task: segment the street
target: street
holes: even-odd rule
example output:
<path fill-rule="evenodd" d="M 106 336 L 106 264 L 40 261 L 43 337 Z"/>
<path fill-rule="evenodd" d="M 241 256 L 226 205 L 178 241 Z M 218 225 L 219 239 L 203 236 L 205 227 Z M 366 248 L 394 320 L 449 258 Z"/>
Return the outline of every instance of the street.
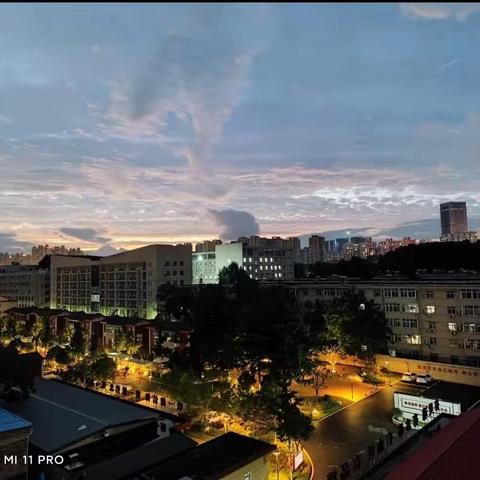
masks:
<path fill-rule="evenodd" d="M 343 409 L 328 418 L 316 422 L 315 429 L 310 439 L 303 444 L 310 454 L 315 467 L 315 480 L 324 480 L 329 471 L 346 461 L 358 452 L 367 448 L 368 444 L 375 441 L 389 430 L 395 432 L 396 428 L 392 422 L 393 398 L 394 391 L 418 395 L 429 388 L 416 385 L 410 385 L 403 382 L 398 382 L 390 387 L 386 387 L 378 392 Z"/>
<path fill-rule="evenodd" d="M 397 382 L 390 387 L 386 387 L 382 390 L 339 411 L 331 416 L 316 422 L 315 430 L 309 440 L 304 442 L 304 446 L 308 451 L 315 466 L 315 475 L 314 480 L 324 480 L 329 471 L 348 460 L 358 452 L 367 448 L 368 444 L 377 440 L 382 434 L 388 431 L 396 432 L 396 428 L 392 422 L 393 398 L 393 392 L 399 392 L 417 395 L 448 398 L 462 402 L 462 412 L 471 408 L 480 397 L 480 388 L 442 382 L 437 382 L 431 386 L 423 386 L 401 382 Z"/>

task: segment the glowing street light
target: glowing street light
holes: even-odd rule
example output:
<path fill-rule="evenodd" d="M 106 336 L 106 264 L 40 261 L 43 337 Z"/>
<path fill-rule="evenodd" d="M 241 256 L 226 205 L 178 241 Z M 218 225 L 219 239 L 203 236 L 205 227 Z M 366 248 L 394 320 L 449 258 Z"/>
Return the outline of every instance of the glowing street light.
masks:
<path fill-rule="evenodd" d="M 279 462 L 278 458 L 280 454 L 279 450 L 272 453 L 275 455 L 276 459 L 276 476 L 277 480 L 279 480 Z"/>

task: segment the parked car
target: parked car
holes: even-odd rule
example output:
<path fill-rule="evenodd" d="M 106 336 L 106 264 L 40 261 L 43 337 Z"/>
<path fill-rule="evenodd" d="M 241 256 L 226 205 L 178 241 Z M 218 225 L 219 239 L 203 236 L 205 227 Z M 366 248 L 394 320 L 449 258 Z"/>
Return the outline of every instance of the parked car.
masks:
<path fill-rule="evenodd" d="M 417 375 L 414 373 L 407 372 L 402 374 L 402 381 L 413 383 L 416 381 Z"/>
<path fill-rule="evenodd" d="M 426 375 L 421 374 L 416 377 L 416 383 L 420 384 L 424 384 L 428 385 L 428 384 L 432 383 L 433 379 L 429 374 L 424 374 Z"/>

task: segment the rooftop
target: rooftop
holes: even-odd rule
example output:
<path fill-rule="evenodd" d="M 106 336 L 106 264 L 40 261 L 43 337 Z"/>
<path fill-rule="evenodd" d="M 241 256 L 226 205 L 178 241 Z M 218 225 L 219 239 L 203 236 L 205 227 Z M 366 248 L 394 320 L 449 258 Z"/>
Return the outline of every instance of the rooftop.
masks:
<path fill-rule="evenodd" d="M 178 455 L 168 460 L 160 466 L 145 473 L 145 477 L 154 480 L 179 480 L 185 477 L 189 477 L 193 480 L 217 480 L 274 451 L 276 447 L 268 443 L 238 434 L 233 432 L 229 432 Z"/>
<path fill-rule="evenodd" d="M 132 423 L 160 417 L 169 418 L 175 421 L 180 421 L 179 417 L 166 413 L 129 403 L 110 396 L 64 383 L 60 381 L 37 378 L 35 382 L 35 391 L 28 400 L 20 403 L 9 403 L 4 400 L 0 400 L 0 405 L 28 420 L 35 426 L 30 440 L 32 444 L 46 452 L 51 452 L 61 449 L 93 434 L 113 426 Z"/>
<path fill-rule="evenodd" d="M 0 432 L 9 432 L 22 429 L 31 428 L 33 425 L 22 418 L 6 410 L 0 408 Z"/>
<path fill-rule="evenodd" d="M 470 479 L 477 478 L 480 467 L 480 460 L 477 453 L 478 445 L 480 441 L 480 409 L 475 409 L 459 416 L 438 432 L 429 437 L 408 456 L 404 462 L 396 464 L 385 479 L 390 480 L 402 480 L 407 478 L 411 480 L 449 480 L 454 478 L 463 479 Z"/>

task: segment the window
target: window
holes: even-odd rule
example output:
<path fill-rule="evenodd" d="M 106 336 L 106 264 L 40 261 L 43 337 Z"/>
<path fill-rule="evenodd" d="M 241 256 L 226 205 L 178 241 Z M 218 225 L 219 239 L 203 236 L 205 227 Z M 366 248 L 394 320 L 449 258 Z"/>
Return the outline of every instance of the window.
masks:
<path fill-rule="evenodd" d="M 446 293 L 446 298 L 451 299 L 455 298 L 454 291 L 455 290 L 447 290 Z"/>
<path fill-rule="evenodd" d="M 407 313 L 418 313 L 418 305 L 414 304 L 409 304 L 404 306 L 404 311 Z"/>
<path fill-rule="evenodd" d="M 478 350 L 480 349 L 480 340 L 474 339 L 466 339 L 465 342 L 464 347 L 465 345 L 465 349 Z"/>
<path fill-rule="evenodd" d="M 465 316 L 480 316 L 480 305 L 467 305 L 462 307 L 462 315 Z"/>
<path fill-rule="evenodd" d="M 385 306 L 385 311 L 388 312 L 400 312 L 400 304 L 396 303 L 386 303 Z"/>
<path fill-rule="evenodd" d="M 423 298 L 432 298 L 434 297 L 434 293 L 433 290 L 425 290 L 423 293 Z"/>
<path fill-rule="evenodd" d="M 244 480 L 252 480 L 252 475 L 249 471 L 249 473 L 246 473 L 244 476 Z"/>
<path fill-rule="evenodd" d="M 398 297 L 398 289 L 395 289 L 388 288 L 384 289 L 384 297 Z"/>
<path fill-rule="evenodd" d="M 463 323 L 463 331 L 466 333 L 480 333 L 480 324 L 474 323 Z"/>
<path fill-rule="evenodd" d="M 418 323 L 417 319 L 403 319 L 402 324 L 403 327 L 406 328 L 418 328 Z"/>
<path fill-rule="evenodd" d="M 464 299 L 480 299 L 480 290 L 476 289 L 462 289 L 461 292 L 461 298 Z"/>
<path fill-rule="evenodd" d="M 449 322 L 448 325 L 448 330 L 452 332 L 456 332 L 457 330 L 457 324 L 452 322 Z"/>
<path fill-rule="evenodd" d="M 450 317 L 454 317 L 455 316 L 457 312 L 456 307 L 452 306 L 447 306 L 447 312 Z"/>
<path fill-rule="evenodd" d="M 168 261 L 166 261 L 165 264 L 165 266 L 170 266 L 170 262 Z"/>
<path fill-rule="evenodd" d="M 437 338 L 435 337 L 431 337 L 427 338 L 426 344 L 429 345 L 436 345 L 437 343 Z"/>
<path fill-rule="evenodd" d="M 162 422 L 160 424 L 160 431 L 162 432 L 166 432 L 166 423 Z"/>
<path fill-rule="evenodd" d="M 379 289 L 374 289 L 374 297 L 378 297 L 381 296 L 381 290 Z"/>
<path fill-rule="evenodd" d="M 449 343 L 450 348 L 458 348 L 458 345 L 457 340 L 451 339 L 450 338 Z"/>
<path fill-rule="evenodd" d="M 435 312 L 435 306 L 431 305 L 429 305 L 425 307 L 425 310 L 426 314 L 434 314 Z"/>
<path fill-rule="evenodd" d="M 183 261 L 179 261 L 179 266 L 183 266 L 184 264 L 184 262 Z"/>
<path fill-rule="evenodd" d="M 401 327 L 401 320 L 399 318 L 395 318 L 393 319 L 389 319 L 388 323 L 389 327 Z"/>
<path fill-rule="evenodd" d="M 413 335 L 407 334 L 406 333 L 405 338 L 406 343 L 410 344 L 414 344 L 417 345 L 421 344 L 421 339 L 420 335 Z"/>
<path fill-rule="evenodd" d="M 405 298 L 415 298 L 416 296 L 416 290 L 412 288 L 404 288 L 400 289 L 400 297 Z"/>

